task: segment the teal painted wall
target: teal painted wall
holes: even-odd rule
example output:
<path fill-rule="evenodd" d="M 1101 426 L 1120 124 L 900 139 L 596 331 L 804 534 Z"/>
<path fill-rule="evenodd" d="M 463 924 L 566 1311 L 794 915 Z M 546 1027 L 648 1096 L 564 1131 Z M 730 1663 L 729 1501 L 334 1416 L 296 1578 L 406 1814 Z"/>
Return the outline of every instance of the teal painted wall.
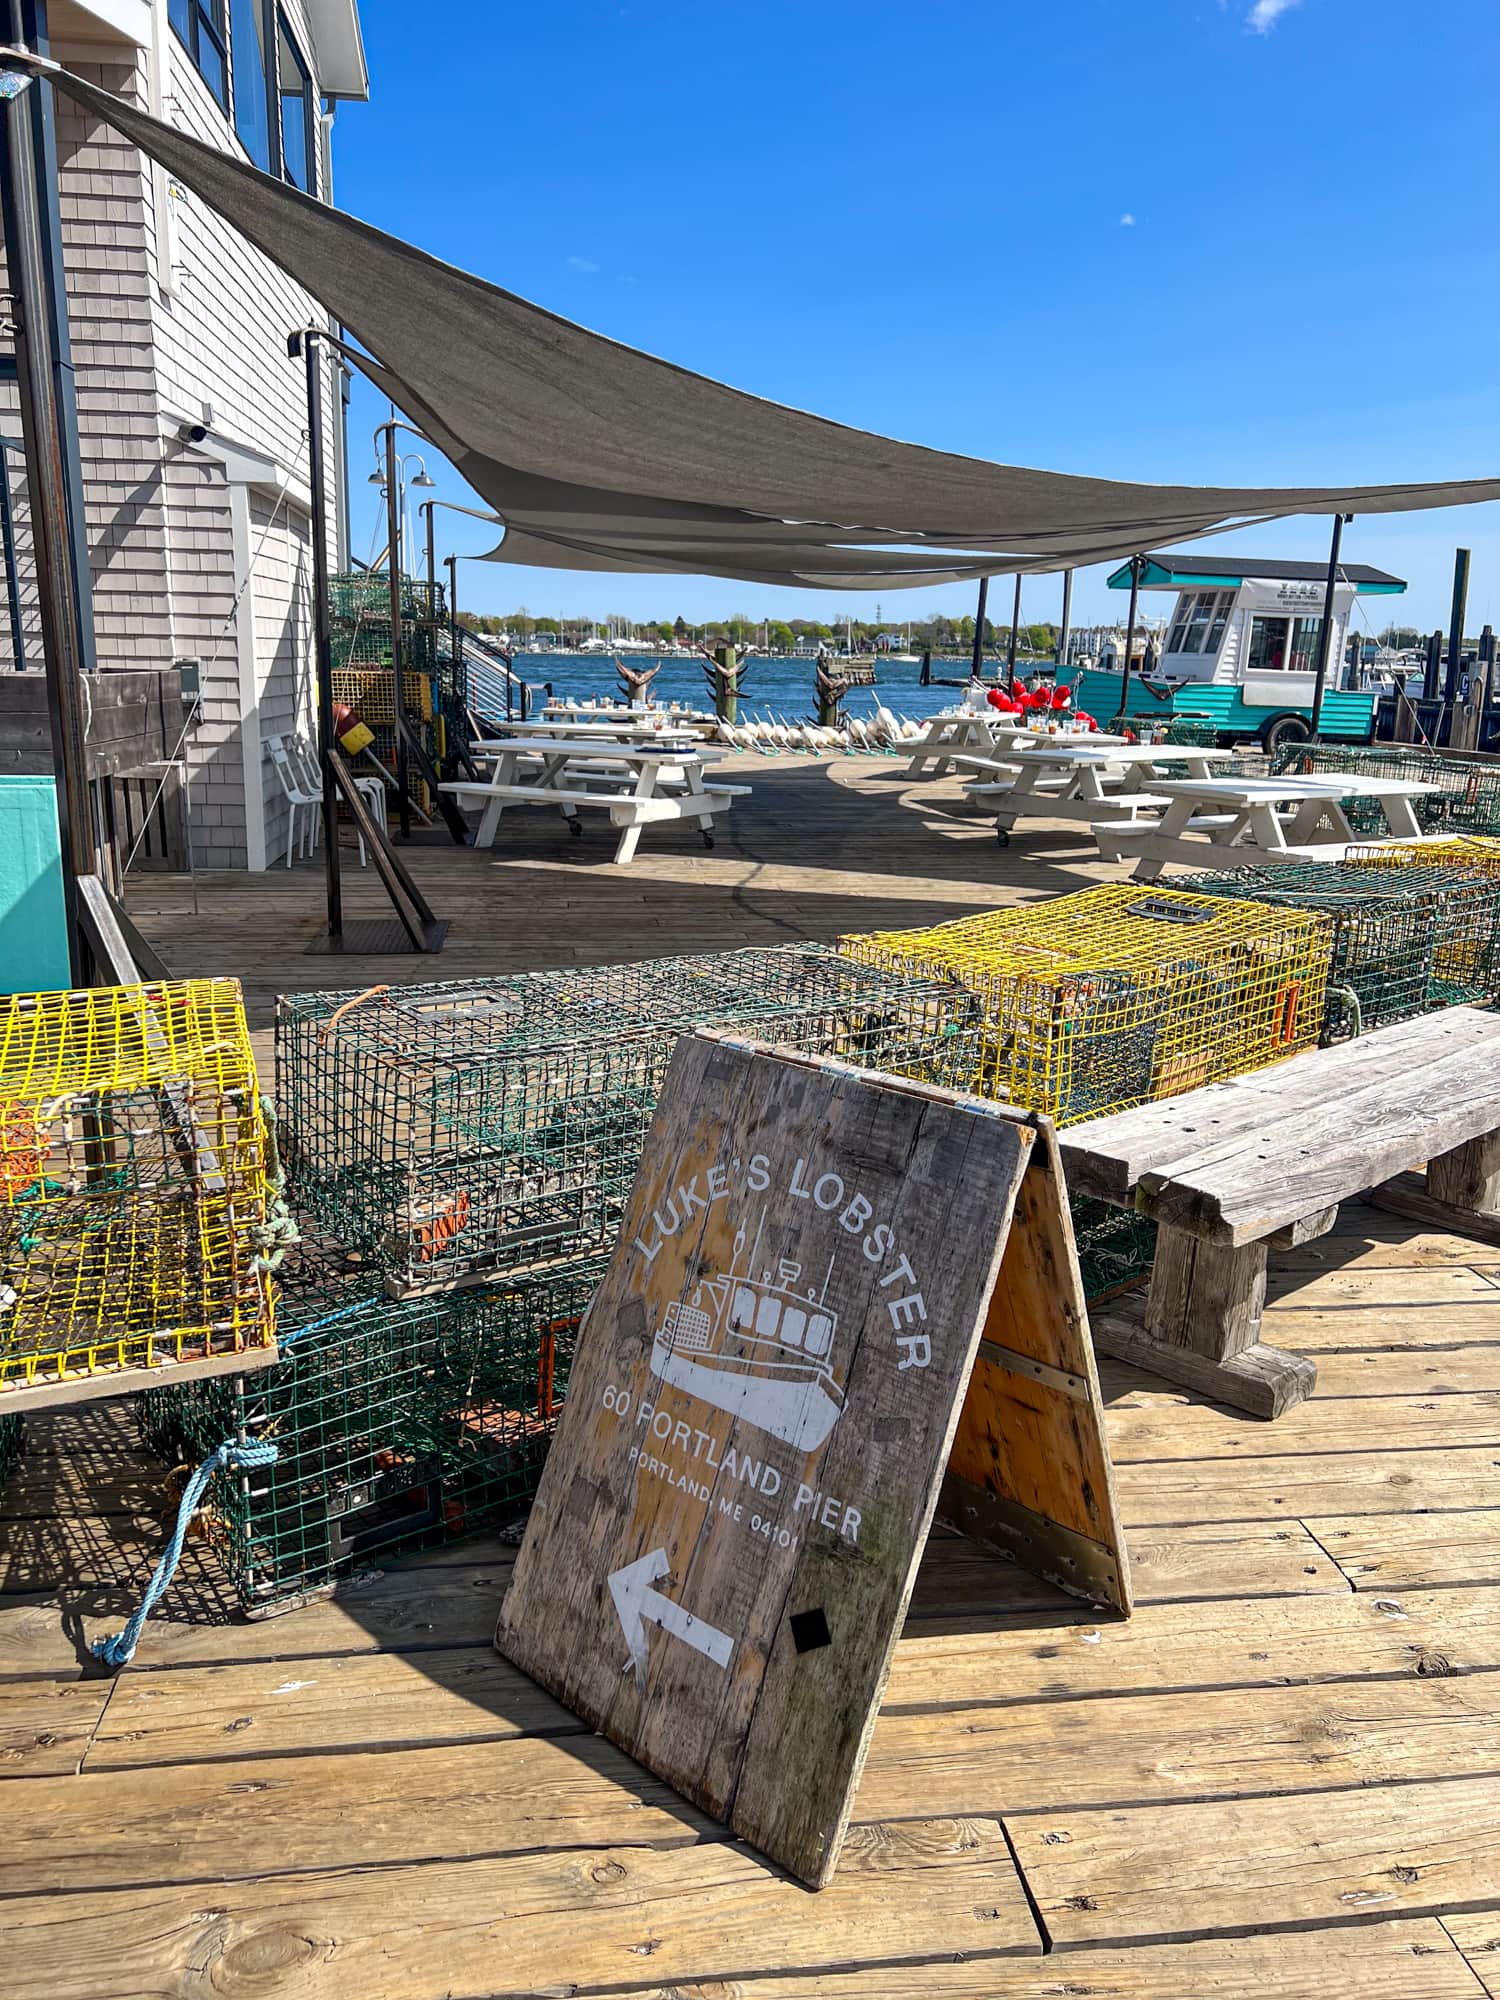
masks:
<path fill-rule="evenodd" d="M 65 989 L 72 985 L 65 914 L 59 828 L 54 779 L 37 776 L 0 776 L 0 994 Z"/>
<path fill-rule="evenodd" d="M 1127 714 L 1164 720 L 1172 714 L 1203 714 L 1223 733 L 1250 737 L 1271 715 L 1297 711 L 1310 719 L 1310 705 L 1290 701 L 1278 707 L 1246 705 L 1239 685 L 1190 682 L 1176 686 L 1170 699 L 1159 700 L 1143 687 L 1137 675 L 1131 675 Z M 1374 695 L 1327 689 L 1320 719 L 1320 735 L 1334 740 L 1369 741 L 1373 729 Z M 1076 705 L 1093 714 L 1102 728 L 1119 710 L 1121 676 L 1095 668 L 1079 673 L 1067 667 L 1058 674 L 1059 681 L 1075 684 Z"/>

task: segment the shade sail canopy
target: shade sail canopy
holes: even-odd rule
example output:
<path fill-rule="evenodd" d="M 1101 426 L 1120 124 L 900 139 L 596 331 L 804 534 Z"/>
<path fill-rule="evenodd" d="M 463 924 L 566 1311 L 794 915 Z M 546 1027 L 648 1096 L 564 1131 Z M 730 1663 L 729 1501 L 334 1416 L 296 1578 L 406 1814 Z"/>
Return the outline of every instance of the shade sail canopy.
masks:
<path fill-rule="evenodd" d="M 1219 488 L 1135 484 L 997 464 L 894 441 L 747 394 L 584 329 L 314 200 L 66 72 L 48 70 L 54 82 L 150 156 L 322 302 L 369 352 L 366 372 L 446 454 L 507 525 L 496 560 L 579 570 L 716 574 L 753 582 L 883 590 L 978 576 L 1079 566 L 1257 521 L 1301 513 L 1378 514 L 1500 498 L 1500 479 L 1361 487 Z"/>

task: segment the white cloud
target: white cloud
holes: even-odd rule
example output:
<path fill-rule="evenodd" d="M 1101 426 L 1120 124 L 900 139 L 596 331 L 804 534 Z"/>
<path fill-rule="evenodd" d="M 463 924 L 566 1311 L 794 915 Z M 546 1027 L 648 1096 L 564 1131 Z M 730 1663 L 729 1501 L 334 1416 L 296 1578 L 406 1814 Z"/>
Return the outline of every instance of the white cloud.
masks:
<path fill-rule="evenodd" d="M 576 272 L 584 274 L 594 274 L 598 272 L 600 267 L 596 261 L 576 255 L 571 255 L 566 259 L 567 267 Z M 1266 4 L 1266 0 L 1259 0 L 1259 4 Z"/>
<path fill-rule="evenodd" d="M 1255 0 L 1246 18 L 1248 28 L 1258 34 L 1268 33 L 1283 13 L 1298 4 L 1300 0 Z"/>
<path fill-rule="evenodd" d="M 1127 212 L 1120 216 L 1120 227 L 1131 227 L 1135 226 L 1136 217 L 1131 213 Z"/>

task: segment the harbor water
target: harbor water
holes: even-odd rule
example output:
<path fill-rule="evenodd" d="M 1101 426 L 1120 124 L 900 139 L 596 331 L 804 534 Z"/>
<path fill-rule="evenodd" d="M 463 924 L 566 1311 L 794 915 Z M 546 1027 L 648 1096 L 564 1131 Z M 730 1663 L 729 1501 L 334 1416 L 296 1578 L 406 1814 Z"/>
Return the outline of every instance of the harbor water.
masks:
<path fill-rule="evenodd" d="M 815 664 L 811 658 L 751 657 L 741 678 L 740 716 L 745 720 L 805 721 L 816 719 Z M 865 718 L 882 705 L 903 716 L 921 719 L 936 713 L 962 699 L 957 686 L 920 686 L 920 661 L 877 660 L 875 688 L 852 688 L 844 701 L 844 713 Z M 553 696 L 577 700 L 619 699 L 620 683 L 611 656 L 552 652 L 525 652 L 515 655 L 515 674 L 535 687 L 550 686 Z M 660 666 L 649 692 L 659 706 L 674 701 L 700 709 L 711 707 L 712 699 L 701 659 L 633 654 L 622 656 L 633 672 Z M 952 682 L 967 679 L 967 659 L 934 657 L 932 673 Z M 986 662 L 987 673 L 994 674 L 995 661 Z"/>

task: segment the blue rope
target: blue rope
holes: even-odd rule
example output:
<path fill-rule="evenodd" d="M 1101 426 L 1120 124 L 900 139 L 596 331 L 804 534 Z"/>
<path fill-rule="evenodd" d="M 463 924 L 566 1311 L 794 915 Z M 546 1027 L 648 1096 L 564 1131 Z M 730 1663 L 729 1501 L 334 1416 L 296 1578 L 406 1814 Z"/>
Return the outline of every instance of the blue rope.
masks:
<path fill-rule="evenodd" d="M 212 1478 L 220 1471 L 260 1469 L 276 1462 L 279 1448 L 272 1442 L 242 1444 L 232 1440 L 223 1442 L 193 1473 L 182 1495 L 175 1525 L 167 1546 L 145 1590 L 142 1601 L 120 1633 L 93 1643 L 91 1651 L 113 1669 L 126 1665 L 134 1655 L 149 1614 L 171 1582 L 182 1553 L 188 1527 Z"/>

